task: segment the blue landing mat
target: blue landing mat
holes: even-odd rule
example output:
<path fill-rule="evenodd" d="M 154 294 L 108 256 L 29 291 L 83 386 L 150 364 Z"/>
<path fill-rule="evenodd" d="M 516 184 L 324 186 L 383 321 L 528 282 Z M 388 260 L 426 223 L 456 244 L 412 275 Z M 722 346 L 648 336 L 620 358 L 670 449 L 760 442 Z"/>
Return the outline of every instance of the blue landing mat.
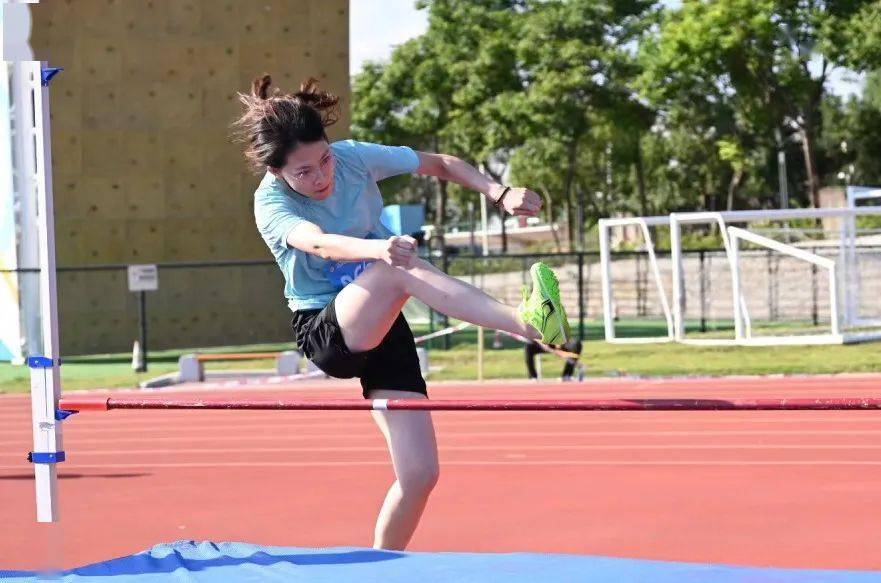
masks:
<path fill-rule="evenodd" d="M 464 583 L 506 582 L 674 583 L 881 583 L 881 572 L 758 568 L 556 554 L 518 553 L 502 554 L 393 552 L 354 548 L 313 549 L 286 547 L 266 547 L 244 543 L 179 541 L 168 544 L 161 544 L 141 553 L 58 573 L 56 580 L 73 582 L 102 581 L 149 583 L 172 580 L 176 582 L 220 582 L 229 583 L 271 581 L 321 583 L 334 582 L 385 583 L 431 583 L 449 582 Z M 43 580 L 32 572 L 0 571 L 0 580 L 12 583 Z"/>

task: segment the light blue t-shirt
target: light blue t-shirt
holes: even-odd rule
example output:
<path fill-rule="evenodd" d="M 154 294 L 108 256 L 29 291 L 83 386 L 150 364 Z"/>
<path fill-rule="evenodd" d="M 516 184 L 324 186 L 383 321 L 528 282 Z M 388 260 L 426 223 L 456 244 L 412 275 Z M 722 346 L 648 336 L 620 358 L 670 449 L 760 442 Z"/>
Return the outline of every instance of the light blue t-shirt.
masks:
<path fill-rule="evenodd" d="M 340 264 L 287 246 L 287 235 L 304 220 L 319 226 L 324 232 L 359 238 L 387 238 L 393 235 L 380 221 L 383 202 L 376 182 L 395 175 L 414 172 L 420 163 L 416 154 L 410 147 L 396 147 L 346 140 L 331 144 L 330 148 L 335 159 L 334 192 L 324 200 L 316 200 L 303 196 L 292 189 L 282 180 L 267 172 L 255 192 L 254 209 L 257 227 L 277 262 L 285 278 L 285 295 L 292 311 L 322 308 L 334 298 L 349 277 L 354 277 L 352 264 Z"/>

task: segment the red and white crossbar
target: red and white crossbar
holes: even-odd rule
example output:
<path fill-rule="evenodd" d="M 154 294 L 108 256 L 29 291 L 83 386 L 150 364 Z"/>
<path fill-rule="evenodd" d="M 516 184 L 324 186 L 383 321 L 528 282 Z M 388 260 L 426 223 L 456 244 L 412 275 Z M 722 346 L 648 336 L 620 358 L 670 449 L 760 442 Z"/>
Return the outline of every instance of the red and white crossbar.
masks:
<path fill-rule="evenodd" d="M 397 399 L 307 399 L 289 400 L 261 399 L 197 399 L 89 398 L 61 398 L 60 409 L 72 411 L 105 411 L 113 409 L 268 410 L 425 410 L 448 411 L 680 411 L 753 410 L 881 410 L 881 398 L 834 398 L 722 399 L 591 399 L 569 400 L 451 400 Z"/>

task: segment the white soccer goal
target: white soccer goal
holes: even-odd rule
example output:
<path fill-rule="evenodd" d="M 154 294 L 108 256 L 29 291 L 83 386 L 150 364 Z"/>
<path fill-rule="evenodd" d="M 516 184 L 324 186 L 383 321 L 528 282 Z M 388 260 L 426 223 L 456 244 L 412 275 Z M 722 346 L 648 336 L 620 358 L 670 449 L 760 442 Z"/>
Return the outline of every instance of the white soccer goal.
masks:
<path fill-rule="evenodd" d="M 737 342 L 741 344 L 819 344 L 843 342 L 837 305 L 838 289 L 835 261 L 774 240 L 738 227 L 728 226 L 727 231 L 732 253 L 732 286 L 739 301 L 734 304 L 734 314 L 736 337 Z M 740 253 L 741 240 L 769 249 L 822 268 L 828 271 L 829 292 L 830 330 L 827 334 L 811 335 L 788 335 L 754 338 L 746 304 L 743 297 L 742 288 Z"/>
<path fill-rule="evenodd" d="M 696 212 L 694 213 L 673 213 L 669 216 L 673 289 L 673 307 L 674 339 L 681 342 L 688 341 L 693 343 L 708 344 L 728 343 L 728 339 L 707 338 L 687 339 L 685 332 L 685 282 L 682 237 L 682 226 L 686 224 L 711 224 L 718 227 L 729 270 L 732 275 L 731 282 L 732 304 L 736 313 L 739 308 L 743 316 L 734 320 L 735 339 L 742 337 L 744 321 L 749 327 L 749 316 L 739 288 L 736 284 L 735 271 L 735 262 L 736 256 L 727 232 L 725 220 L 720 212 Z"/>
<path fill-rule="evenodd" d="M 843 317 L 847 326 L 859 328 L 864 327 L 881 327 L 881 290 L 878 285 L 874 285 L 864 277 L 866 273 L 881 265 L 881 258 L 874 254 L 865 251 L 866 247 L 859 244 L 861 239 L 868 239 L 881 246 L 881 228 L 861 229 L 857 223 L 859 216 L 871 217 L 874 213 L 863 215 L 855 214 L 842 221 L 842 239 L 846 240 L 846 245 L 842 245 L 843 252 L 847 252 L 844 261 L 845 272 L 842 276 L 845 283 L 845 303 Z M 873 207 L 861 207 L 860 204 L 866 201 L 881 201 L 881 187 L 848 186 L 846 192 L 848 209 L 865 209 Z M 881 219 L 877 225 L 881 227 Z"/>
<path fill-rule="evenodd" d="M 638 217 L 631 218 L 602 219 L 599 223 L 601 263 L 603 309 L 605 336 L 607 340 L 623 343 L 667 342 L 674 339 L 674 321 L 655 252 L 655 246 L 650 230 L 652 226 L 669 226 L 668 217 Z M 611 268 L 611 229 L 635 226 L 639 228 L 648 260 L 662 315 L 666 325 L 666 334 L 657 336 L 640 336 L 618 337 L 615 328 L 615 315 Z"/>
<path fill-rule="evenodd" d="M 881 304 L 878 300 L 881 279 L 881 230 L 859 226 L 864 217 L 877 217 L 875 224 L 881 225 L 881 206 L 853 206 L 845 208 L 679 213 L 667 216 L 601 219 L 599 226 L 602 284 L 606 339 L 612 342 L 673 341 L 700 344 L 732 344 L 755 345 L 845 343 L 881 339 Z M 622 259 L 613 257 L 611 229 L 637 225 L 643 233 L 645 251 L 668 322 L 667 336 L 619 338 L 615 330 L 616 304 L 614 285 L 616 281 L 615 266 Z M 701 280 L 701 303 L 708 297 L 715 303 L 712 318 L 726 317 L 734 329 L 724 338 L 718 334 L 694 333 L 696 327 L 687 310 L 694 303 L 694 279 L 686 271 L 696 267 L 695 252 L 684 245 L 683 228 L 715 229 L 722 251 L 701 252 L 701 278 L 705 277 L 704 254 L 717 258 L 709 276 L 720 281 L 707 292 Z M 648 227 L 669 228 L 670 247 L 671 295 L 668 301 L 661 278 L 658 254 Z M 862 187 L 847 190 L 850 205 L 858 201 L 881 197 L 881 190 Z M 783 300 L 786 310 L 764 304 L 766 295 L 768 304 Z M 758 267 L 767 263 L 767 273 Z M 777 274 L 783 264 L 785 273 Z"/>

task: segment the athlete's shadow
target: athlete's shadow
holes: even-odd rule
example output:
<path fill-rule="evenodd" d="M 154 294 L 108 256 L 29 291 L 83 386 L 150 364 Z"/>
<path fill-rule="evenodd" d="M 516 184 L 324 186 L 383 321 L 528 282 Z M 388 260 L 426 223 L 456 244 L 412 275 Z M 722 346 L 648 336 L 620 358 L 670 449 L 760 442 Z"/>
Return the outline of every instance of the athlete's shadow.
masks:
<path fill-rule="evenodd" d="M 153 475 L 149 473 L 119 473 L 91 474 L 69 473 L 64 473 L 57 476 L 58 480 L 99 478 L 104 479 L 137 478 Z M 34 480 L 34 473 L 24 474 L 0 475 L 0 481 L 11 480 L 22 480 L 20 481 Z"/>

